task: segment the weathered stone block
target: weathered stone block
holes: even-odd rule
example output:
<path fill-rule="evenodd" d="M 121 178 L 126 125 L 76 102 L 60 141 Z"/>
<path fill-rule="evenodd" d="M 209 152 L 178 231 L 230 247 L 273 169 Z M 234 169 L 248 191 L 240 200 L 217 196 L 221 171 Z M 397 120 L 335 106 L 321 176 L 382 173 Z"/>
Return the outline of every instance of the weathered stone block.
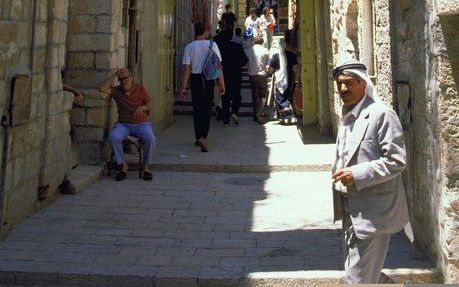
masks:
<path fill-rule="evenodd" d="M 71 0 L 69 3 L 69 10 L 72 15 L 87 14 L 95 15 L 104 14 L 111 14 L 112 2 L 115 1 L 105 0 Z"/>
<path fill-rule="evenodd" d="M 24 50 L 20 51 L 19 58 L 19 65 L 23 67 L 27 67 L 29 65 L 30 61 L 30 51 L 26 49 L 27 50 Z"/>
<path fill-rule="evenodd" d="M 67 19 L 68 11 L 68 0 L 52 0 L 50 4 L 53 8 L 52 10 L 53 14 L 54 17 L 58 19 L 63 20 Z"/>
<path fill-rule="evenodd" d="M 114 48 L 114 39 L 113 35 L 107 34 L 79 34 L 77 35 L 71 35 L 69 42 L 70 42 L 69 49 L 72 51 L 112 51 Z"/>
<path fill-rule="evenodd" d="M 84 95 L 84 99 L 83 106 L 86 107 L 104 107 L 111 104 L 109 96 L 96 90 L 83 90 Z"/>
<path fill-rule="evenodd" d="M 74 107 L 70 112 L 70 122 L 72 126 L 85 126 L 86 124 L 86 112 L 84 108 Z"/>
<path fill-rule="evenodd" d="M 96 31 L 99 32 L 112 33 L 116 32 L 116 28 L 115 25 L 112 25 L 112 17 L 108 15 L 99 15 L 97 16 L 96 17 Z"/>
<path fill-rule="evenodd" d="M 58 69 L 53 69 L 49 70 L 47 79 L 48 81 L 48 88 L 50 93 L 56 93 L 62 91 L 63 87 L 62 86 L 62 80 L 60 74 L 60 70 Z"/>
<path fill-rule="evenodd" d="M 49 111 L 51 115 L 53 115 L 61 113 L 64 111 L 63 106 L 63 97 L 61 93 L 54 93 L 49 95 L 50 99 L 49 98 L 50 104 L 50 109 Z"/>
<path fill-rule="evenodd" d="M 103 127 L 106 125 L 106 121 L 107 109 L 104 107 L 100 107 L 98 108 L 88 108 L 87 111 L 87 118 L 86 116 L 87 121 L 87 125 L 92 126 Z"/>
<path fill-rule="evenodd" d="M 34 73 L 38 73 L 42 72 L 45 67 L 46 55 L 46 50 L 44 49 L 35 49 L 34 53 L 35 53 L 34 59 L 33 68 Z"/>
<path fill-rule="evenodd" d="M 39 20 L 43 21 L 44 22 L 47 20 L 48 16 L 48 1 L 40 0 L 38 2 L 38 16 Z"/>
<path fill-rule="evenodd" d="M 77 69 L 84 68 L 94 68 L 94 53 L 90 52 L 79 53 L 77 52 L 72 52 L 68 54 L 68 68 L 79 68 Z"/>
<path fill-rule="evenodd" d="M 92 128 L 84 127 L 74 127 L 75 135 L 75 141 L 78 142 L 102 142 L 104 139 L 104 128 L 98 127 L 90 127 Z"/>
<path fill-rule="evenodd" d="M 106 79 L 108 72 L 92 70 L 70 70 L 66 78 L 66 83 L 73 86 L 78 87 L 82 89 L 89 89 L 98 87 L 102 81 Z"/>
<path fill-rule="evenodd" d="M 22 14 L 23 4 L 21 0 L 11 0 L 11 6 L 10 15 L 11 19 L 16 20 L 18 20 L 22 18 Z"/>
<path fill-rule="evenodd" d="M 17 23 L 13 22 L 0 21 L 0 28 L 2 31 L 2 33 L 0 33 L 0 45 L 2 46 L 6 46 L 15 41 L 17 33 Z"/>
<path fill-rule="evenodd" d="M 7 54 L 7 60 L 6 67 L 17 67 L 17 66 L 19 63 L 19 50 L 15 49 L 11 51 Z"/>
<path fill-rule="evenodd" d="M 46 24 L 37 23 L 36 25 L 35 36 L 35 43 L 37 47 L 46 47 L 47 41 L 47 28 Z"/>
<path fill-rule="evenodd" d="M 68 113 L 72 108 L 73 107 L 74 97 L 73 93 L 66 91 L 64 91 L 63 94 L 63 109 L 64 113 Z"/>
<path fill-rule="evenodd" d="M 15 161 L 14 165 L 13 180 L 13 187 L 16 187 L 20 185 L 24 179 L 25 170 L 26 156 L 25 154 L 22 154 L 22 156 L 18 157 L 13 161 Z M 22 144 L 18 144 L 16 145 L 20 145 Z"/>
<path fill-rule="evenodd" d="M 96 53 L 95 59 L 95 63 L 96 69 L 100 69 L 109 70 L 115 68 L 117 64 L 117 58 L 118 60 L 117 54 L 113 53 Z"/>
<path fill-rule="evenodd" d="M 18 22 L 17 25 L 17 31 L 16 44 L 17 48 L 22 49 L 20 48 L 25 48 L 29 47 L 30 43 L 30 39 L 29 30 L 30 24 L 27 22 Z"/>
<path fill-rule="evenodd" d="M 5 77 L 6 73 L 6 53 L 4 51 L 0 50 L 0 78 L 2 81 Z"/>
<path fill-rule="evenodd" d="M 96 24 L 95 17 L 91 15 L 78 15 L 70 18 L 70 32 L 73 33 L 82 33 L 95 32 L 96 30 Z"/>
<path fill-rule="evenodd" d="M 95 165 L 100 163 L 102 159 L 102 143 L 80 143 L 79 146 L 79 158 L 81 163 L 86 164 Z"/>

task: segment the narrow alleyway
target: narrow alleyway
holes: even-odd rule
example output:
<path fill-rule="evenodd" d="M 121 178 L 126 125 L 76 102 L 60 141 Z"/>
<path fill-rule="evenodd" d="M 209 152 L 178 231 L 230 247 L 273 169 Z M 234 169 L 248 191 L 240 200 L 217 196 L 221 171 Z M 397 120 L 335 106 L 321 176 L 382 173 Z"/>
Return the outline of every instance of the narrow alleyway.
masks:
<path fill-rule="evenodd" d="M 213 121 L 210 134 L 210 152 L 202 153 L 193 145 L 192 120 L 190 116 L 177 116 L 175 124 L 159 135 L 154 167 L 156 171 L 152 183 L 139 180 L 135 171 L 130 172 L 127 180 L 120 183 L 106 177 L 80 194 L 60 196 L 54 203 L 15 227 L 5 241 L 0 243 L 0 270 L 4 281 L 19 284 L 37 283 L 88 286 L 274 286 L 285 286 L 318 282 L 338 282 L 343 270 L 339 224 L 333 224 L 329 171 L 334 149 L 333 139 L 321 136 L 311 126 L 302 131 L 295 126 L 280 126 L 275 121 L 262 125 L 252 122 L 251 118 L 243 118 L 239 127 L 224 127 Z M 400 234 L 393 239 L 386 267 L 393 270 L 391 274 L 410 280 L 432 281 L 429 261 L 413 260 L 409 244 Z M 409 276 L 413 271 L 420 274 Z"/>

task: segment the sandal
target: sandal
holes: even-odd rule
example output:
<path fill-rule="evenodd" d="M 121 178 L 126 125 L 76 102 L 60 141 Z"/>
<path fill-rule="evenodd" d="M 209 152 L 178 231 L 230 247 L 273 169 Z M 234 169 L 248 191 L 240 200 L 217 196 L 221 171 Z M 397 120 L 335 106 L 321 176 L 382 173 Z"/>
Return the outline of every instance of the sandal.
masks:
<path fill-rule="evenodd" d="M 153 177 L 151 172 L 147 171 L 143 171 L 143 179 L 146 181 L 151 181 Z"/>
<path fill-rule="evenodd" d="M 206 144 L 205 144 L 203 140 L 198 140 L 198 143 L 200 147 L 202 153 L 203 152 L 208 152 L 208 148 Z"/>
<path fill-rule="evenodd" d="M 122 171 L 121 171 L 118 173 L 117 174 L 115 178 L 116 181 L 121 181 L 125 179 L 127 175 L 126 172 Z"/>

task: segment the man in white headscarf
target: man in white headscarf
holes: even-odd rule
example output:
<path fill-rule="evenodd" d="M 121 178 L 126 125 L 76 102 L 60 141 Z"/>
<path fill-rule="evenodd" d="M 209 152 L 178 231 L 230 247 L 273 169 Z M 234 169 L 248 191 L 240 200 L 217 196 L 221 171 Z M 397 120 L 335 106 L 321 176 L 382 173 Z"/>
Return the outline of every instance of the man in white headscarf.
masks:
<path fill-rule="evenodd" d="M 344 279 L 346 283 L 378 283 L 387 253 L 391 234 L 398 232 L 409 223 L 407 204 L 402 181 L 401 173 L 404 169 L 406 164 L 406 154 L 402 128 L 399 119 L 394 111 L 378 100 L 376 90 L 367 74 L 365 65 L 356 60 L 348 60 L 334 68 L 333 75 L 336 82 L 338 91 L 343 103 L 340 124 L 338 133 L 336 159 L 332 170 L 334 207 L 334 221 L 342 220 L 343 224 L 344 237 L 345 275 Z"/>

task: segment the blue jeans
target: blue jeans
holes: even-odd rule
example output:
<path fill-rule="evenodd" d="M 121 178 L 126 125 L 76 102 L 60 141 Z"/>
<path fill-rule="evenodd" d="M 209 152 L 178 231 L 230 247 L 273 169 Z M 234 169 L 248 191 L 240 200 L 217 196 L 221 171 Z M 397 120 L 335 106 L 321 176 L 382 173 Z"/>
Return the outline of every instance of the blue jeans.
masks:
<path fill-rule="evenodd" d="M 152 164 L 152 156 L 156 141 L 153 130 L 151 122 L 147 121 L 142 123 L 135 124 L 123 123 L 116 123 L 110 132 L 109 137 L 109 141 L 113 151 L 117 164 L 121 164 L 125 162 L 123 149 L 122 145 L 122 141 L 129 135 L 139 138 L 143 141 L 143 154 L 144 164 Z"/>

